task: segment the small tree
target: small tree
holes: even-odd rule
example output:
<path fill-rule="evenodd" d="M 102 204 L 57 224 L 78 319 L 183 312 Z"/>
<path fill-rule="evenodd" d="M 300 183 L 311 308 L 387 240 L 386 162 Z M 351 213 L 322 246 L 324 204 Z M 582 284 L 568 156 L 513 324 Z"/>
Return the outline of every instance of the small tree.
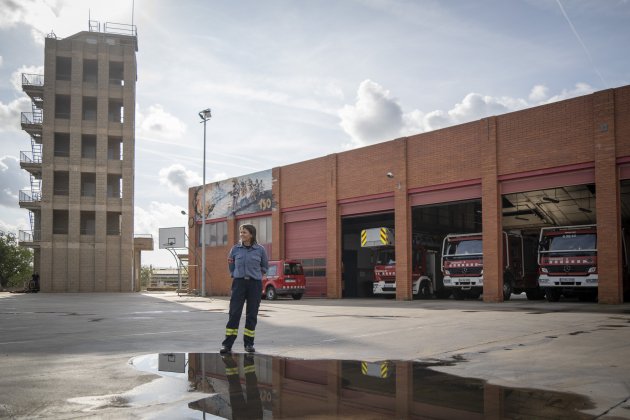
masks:
<path fill-rule="evenodd" d="M 31 278 L 33 267 L 33 255 L 30 249 L 19 246 L 14 235 L 1 233 L 0 236 L 0 286 L 2 289 L 9 287 L 19 286 Z"/>
<path fill-rule="evenodd" d="M 149 285 L 153 274 L 153 267 L 151 266 L 142 266 L 141 269 L 141 275 L 140 273 L 141 281 L 141 287 L 142 289 L 146 289 Z"/>

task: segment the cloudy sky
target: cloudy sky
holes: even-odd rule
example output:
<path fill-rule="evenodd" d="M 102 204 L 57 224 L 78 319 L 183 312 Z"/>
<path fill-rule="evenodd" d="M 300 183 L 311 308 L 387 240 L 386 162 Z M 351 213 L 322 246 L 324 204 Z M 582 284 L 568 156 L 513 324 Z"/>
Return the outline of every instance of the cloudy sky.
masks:
<path fill-rule="evenodd" d="M 30 111 L 30 103 L 20 86 L 20 73 L 42 73 L 44 36 L 53 31 L 60 39 L 87 29 L 90 15 L 93 20 L 137 24 L 139 41 L 136 122 L 135 232 L 157 234 L 159 227 L 184 226 L 188 187 L 202 183 L 203 127 L 197 113 L 210 106 L 213 116 L 208 125 L 207 181 L 211 182 L 384 141 L 610 88 L 630 84 L 630 0 L 454 0 L 450 1 L 426 0 L 239 0 L 134 0 L 107 0 L 0 0 L 0 230 L 29 229 L 28 212 L 17 207 L 18 191 L 30 183 L 26 172 L 19 169 L 19 152 L 30 148 L 29 136 L 20 129 L 19 111 Z M 167 252 L 143 253 L 143 263 L 164 266 L 175 264 Z"/>

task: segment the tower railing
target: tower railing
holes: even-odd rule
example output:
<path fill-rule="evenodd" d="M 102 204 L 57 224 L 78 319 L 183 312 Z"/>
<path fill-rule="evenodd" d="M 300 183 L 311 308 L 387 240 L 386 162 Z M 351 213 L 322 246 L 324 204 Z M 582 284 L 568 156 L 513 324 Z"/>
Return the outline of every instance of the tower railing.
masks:
<path fill-rule="evenodd" d="M 43 87 L 44 85 L 44 75 L 42 74 L 34 74 L 22 73 L 22 86 L 28 86 Z"/>
<path fill-rule="evenodd" d="M 32 112 L 21 112 L 21 123 L 24 125 L 39 125 L 43 124 L 43 113 L 41 109 L 37 109 Z"/>
<path fill-rule="evenodd" d="M 29 190 L 20 190 L 19 193 L 19 201 L 22 202 L 37 202 L 41 201 L 41 192 Z"/>
<path fill-rule="evenodd" d="M 41 230 L 19 230 L 18 233 L 18 241 L 21 242 L 33 242 L 40 241 L 41 239 Z"/>

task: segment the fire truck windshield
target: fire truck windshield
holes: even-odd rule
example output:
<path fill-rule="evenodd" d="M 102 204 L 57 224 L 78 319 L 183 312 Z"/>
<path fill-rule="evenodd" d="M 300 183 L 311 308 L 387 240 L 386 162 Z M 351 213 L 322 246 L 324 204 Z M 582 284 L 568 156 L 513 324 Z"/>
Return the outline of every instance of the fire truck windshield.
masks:
<path fill-rule="evenodd" d="M 570 233 L 572 234 L 566 234 L 555 236 L 550 236 L 548 250 L 551 251 L 561 251 L 584 250 L 592 250 L 596 249 L 596 234 L 593 233 L 583 234 Z"/>
<path fill-rule="evenodd" d="M 377 254 L 377 259 L 376 263 L 380 265 L 391 265 L 395 264 L 395 251 L 392 249 L 389 249 L 385 250 L 379 250 Z"/>
<path fill-rule="evenodd" d="M 465 240 L 449 242 L 445 254 L 448 255 L 463 255 L 478 254 L 482 254 L 482 240 L 478 239 L 473 239 L 469 240 Z"/>

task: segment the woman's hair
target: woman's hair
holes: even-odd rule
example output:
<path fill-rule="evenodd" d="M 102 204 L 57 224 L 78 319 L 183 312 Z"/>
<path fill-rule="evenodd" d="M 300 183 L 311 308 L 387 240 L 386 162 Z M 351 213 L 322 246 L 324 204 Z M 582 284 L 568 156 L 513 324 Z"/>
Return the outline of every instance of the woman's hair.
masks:
<path fill-rule="evenodd" d="M 252 235 L 251 244 L 255 244 L 257 243 L 256 234 L 256 229 L 254 225 L 250 224 L 242 224 L 241 226 L 240 224 L 239 231 L 240 229 L 244 229 L 246 230 Z"/>

